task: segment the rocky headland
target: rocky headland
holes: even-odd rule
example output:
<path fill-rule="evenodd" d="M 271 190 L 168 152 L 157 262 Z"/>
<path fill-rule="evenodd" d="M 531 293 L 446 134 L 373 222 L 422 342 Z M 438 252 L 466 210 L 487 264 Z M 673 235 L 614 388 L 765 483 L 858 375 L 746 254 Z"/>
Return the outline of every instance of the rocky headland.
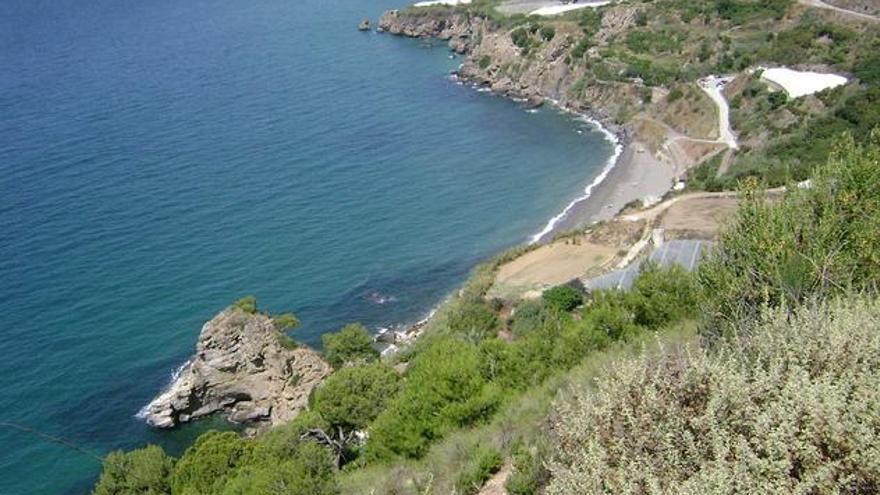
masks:
<path fill-rule="evenodd" d="M 314 387 L 331 372 L 331 367 L 314 351 L 302 346 L 295 347 L 269 315 L 256 312 L 249 312 L 234 306 L 221 312 L 203 326 L 197 343 L 195 355 L 179 372 L 172 384 L 149 404 L 144 411 L 145 420 L 154 427 L 167 428 L 218 412 L 227 412 L 231 422 L 255 425 L 276 425 L 289 421 L 307 406 L 309 395 Z"/>
<path fill-rule="evenodd" d="M 562 108 L 594 118 L 618 136 L 625 138 L 629 130 L 621 110 L 632 100 L 639 98 L 638 90 L 621 85 L 611 88 L 604 85 L 577 84 L 584 76 L 584 70 L 568 60 L 566 56 L 575 42 L 573 37 L 560 33 L 526 56 L 523 49 L 515 44 L 508 30 L 483 17 L 451 9 L 409 10 L 387 10 L 379 19 L 378 30 L 396 35 L 411 37 L 430 37 L 448 41 L 451 50 L 466 57 L 456 75 L 465 81 L 487 88 L 498 94 L 525 101 L 531 108 L 546 100 L 552 101 Z"/>
<path fill-rule="evenodd" d="M 451 50 L 463 56 L 463 62 L 454 75 L 464 82 L 489 89 L 494 93 L 520 101 L 525 108 L 535 108 L 546 102 L 599 123 L 614 136 L 620 147 L 615 155 L 618 165 L 607 169 L 587 191 L 538 236 L 538 240 L 548 240 L 556 233 L 611 218 L 626 205 L 634 201 L 652 203 L 660 199 L 696 160 L 689 159 L 685 154 L 667 152 L 665 146 L 678 147 L 677 141 L 665 135 L 666 131 L 646 132 L 636 116 L 652 110 L 652 104 L 646 104 L 646 94 L 658 92 L 637 81 L 626 82 L 598 80 L 587 72 L 588 64 L 576 63 L 570 57 L 580 35 L 577 27 L 557 26 L 551 35 L 531 34 L 529 42 L 520 46 L 516 43 L 513 29 L 467 9 L 445 8 L 410 8 L 386 11 L 379 19 L 377 30 L 395 35 L 446 40 Z M 595 40 L 604 40 L 633 24 L 636 10 L 624 4 L 605 14 Z M 598 49 L 594 47 L 586 51 L 587 58 L 600 60 Z M 654 101 L 663 100 L 663 95 L 656 95 Z"/>

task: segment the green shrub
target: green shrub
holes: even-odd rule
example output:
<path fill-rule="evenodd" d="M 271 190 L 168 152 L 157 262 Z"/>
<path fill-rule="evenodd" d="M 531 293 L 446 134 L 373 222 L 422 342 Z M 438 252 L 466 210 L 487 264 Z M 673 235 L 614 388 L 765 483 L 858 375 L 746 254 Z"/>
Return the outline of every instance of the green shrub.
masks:
<path fill-rule="evenodd" d="M 356 323 L 347 325 L 338 332 L 325 334 L 322 337 L 325 358 L 333 367 L 338 369 L 347 364 L 368 362 L 376 360 L 379 356 L 379 352 L 375 349 L 372 336 L 366 328 Z"/>
<path fill-rule="evenodd" d="M 858 60 L 853 71 L 855 75 L 862 83 L 876 85 L 880 82 L 880 54 L 875 53 Z"/>
<path fill-rule="evenodd" d="M 540 489 L 546 485 L 550 477 L 550 473 L 545 464 L 545 460 L 549 459 L 547 443 L 539 442 L 535 449 L 532 453 L 527 446 L 521 443 L 513 452 L 513 469 L 505 484 L 505 489 L 509 495 L 537 495 Z"/>
<path fill-rule="evenodd" d="M 256 313 L 257 309 L 257 301 L 255 297 L 251 295 L 247 295 L 238 300 L 233 303 L 233 306 L 247 313 L 252 314 Z"/>
<path fill-rule="evenodd" d="M 487 55 L 483 55 L 479 60 L 478 64 L 480 68 L 484 70 L 488 68 L 491 64 L 491 57 Z"/>
<path fill-rule="evenodd" d="M 272 320 L 276 327 L 277 328 L 282 331 L 293 328 L 298 327 L 300 323 L 297 317 L 292 313 L 282 313 L 284 314 L 273 316 Z"/>
<path fill-rule="evenodd" d="M 715 0 L 715 6 L 718 13 L 722 18 L 729 20 L 738 25 L 757 19 L 782 19 L 789 7 L 793 4 L 793 0 L 771 0 L 753 1 L 731 0 Z"/>
<path fill-rule="evenodd" d="M 451 428 L 471 425 L 490 417 L 500 403 L 501 393 L 499 388 L 488 383 L 483 376 L 481 355 L 473 345 L 449 337 L 434 341 L 428 348 L 415 357 L 405 378 L 403 388 L 387 409 L 378 416 L 371 428 L 371 434 L 366 449 L 368 458 L 375 460 L 388 459 L 398 456 L 411 457 L 422 457 L 432 441 L 441 437 Z"/>
<path fill-rule="evenodd" d="M 201 435 L 192 446 L 188 448 L 176 465 L 171 479 L 172 495 L 206 495 L 221 494 L 227 478 L 241 465 L 246 465 L 252 462 L 253 442 L 240 438 L 233 432 L 221 432 L 213 431 Z"/>
<path fill-rule="evenodd" d="M 583 297 L 582 293 L 573 287 L 566 285 L 560 285 L 547 290 L 543 292 L 542 297 L 548 308 L 557 311 L 569 312 L 573 310 L 583 302 Z"/>
<path fill-rule="evenodd" d="M 513 42 L 516 46 L 520 48 L 524 48 L 528 47 L 530 40 L 528 31 L 524 27 L 519 27 L 511 32 L 511 38 Z"/>
<path fill-rule="evenodd" d="M 601 291 L 593 294 L 594 302 L 584 309 L 584 319 L 589 325 L 598 330 L 612 340 L 619 340 L 638 333 L 642 329 L 635 323 L 635 316 L 632 308 L 628 307 L 625 294 L 614 291 L 603 292 Z"/>
<path fill-rule="evenodd" d="M 336 471 L 333 459 L 327 450 L 313 442 L 307 441 L 301 443 L 292 456 L 283 458 L 268 457 L 242 467 L 226 481 L 222 495 L 262 495 L 266 494 L 315 495 L 335 495 L 339 493 L 335 478 Z"/>
<path fill-rule="evenodd" d="M 542 300 L 527 300 L 518 305 L 510 321 L 510 329 L 515 338 L 519 338 L 524 337 L 542 326 L 547 318 L 545 307 Z"/>
<path fill-rule="evenodd" d="M 378 363 L 343 368 L 331 375 L 313 391 L 311 408 L 330 423 L 331 429 L 342 428 L 347 431 L 364 429 L 386 406 L 395 396 L 399 389 L 400 376 L 386 364 Z"/>
<path fill-rule="evenodd" d="M 636 12 L 635 19 L 635 24 L 640 27 L 645 27 L 648 23 L 648 13 L 644 10 L 640 10 Z"/>
<path fill-rule="evenodd" d="M 556 32 L 555 27 L 551 26 L 543 26 L 540 30 L 540 35 L 543 40 L 548 42 L 552 40 L 555 36 Z"/>
<path fill-rule="evenodd" d="M 603 13 L 600 9 L 587 8 L 585 9 L 581 9 L 578 18 L 578 24 L 586 35 L 591 36 L 597 33 L 600 29 L 602 24 Z"/>
<path fill-rule="evenodd" d="M 456 489 L 459 494 L 472 495 L 478 493 L 483 484 L 495 473 L 499 470 L 503 462 L 502 457 L 496 448 L 483 444 L 478 444 L 470 453 L 465 467 L 460 473 L 456 482 Z"/>
<path fill-rule="evenodd" d="M 765 306 L 782 306 L 793 308 L 806 301 L 823 298 L 843 290 L 874 290 L 880 277 L 880 134 L 876 131 L 864 146 L 857 146 L 850 137 L 841 141 L 827 164 L 816 170 L 811 188 L 792 188 L 779 203 L 768 203 L 761 192 L 753 185 L 744 189 L 740 207 L 730 226 L 722 231 L 719 245 L 699 267 L 698 276 L 703 289 L 702 308 L 705 321 L 705 332 L 712 335 L 728 334 L 750 320 Z"/>
<path fill-rule="evenodd" d="M 880 487 L 880 451 L 880 394 L 876 393 L 880 367 L 880 303 L 855 300 L 848 303 L 835 303 L 823 308 L 799 310 L 792 315 L 776 312 L 767 315 L 757 331 L 735 344 L 711 350 L 673 348 L 658 356 L 645 356 L 616 363 L 592 386 L 573 386 L 557 405 L 554 423 L 556 458 L 551 464 L 552 478 L 546 494 L 591 493 L 876 493 Z"/>
<path fill-rule="evenodd" d="M 173 468 L 173 459 L 166 455 L 162 449 L 153 444 L 143 448 L 127 452 L 118 451 L 110 453 L 104 460 L 102 473 L 92 495 L 167 495 L 171 493 L 169 478 Z"/>
<path fill-rule="evenodd" d="M 642 265 L 639 276 L 634 281 L 629 303 L 633 310 L 635 324 L 655 329 L 662 327 L 676 320 L 696 317 L 698 302 L 698 288 L 695 277 L 678 264 L 673 264 L 666 268 L 661 268 L 654 263 L 647 262 Z"/>
<path fill-rule="evenodd" d="M 454 335 L 465 338 L 473 342 L 479 342 L 485 338 L 495 336 L 499 328 L 499 322 L 497 312 L 481 299 L 464 301 L 456 307 L 451 309 L 447 315 L 447 332 Z"/>
<path fill-rule="evenodd" d="M 589 48 L 595 45 L 590 38 L 586 37 L 578 41 L 572 49 L 571 52 L 571 59 L 578 60 L 583 58 Z"/>

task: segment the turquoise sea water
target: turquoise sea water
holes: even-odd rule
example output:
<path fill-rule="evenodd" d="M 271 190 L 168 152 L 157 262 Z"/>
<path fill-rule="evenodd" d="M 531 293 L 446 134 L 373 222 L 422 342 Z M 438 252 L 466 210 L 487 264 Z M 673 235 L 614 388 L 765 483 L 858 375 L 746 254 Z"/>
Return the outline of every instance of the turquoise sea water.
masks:
<path fill-rule="evenodd" d="M 253 293 L 268 311 L 294 310 L 304 323 L 293 336 L 315 346 L 321 333 L 360 320 L 372 328 L 418 320 L 462 282 L 471 267 L 501 249 L 527 240 L 597 176 L 613 149 L 598 131 L 548 109 L 529 114 L 515 103 L 455 84 L 446 74 L 458 64 L 440 43 L 429 49 L 418 41 L 355 31 L 358 20 L 401 5 L 389 0 L 6 0 L 0 4 L 0 368 L 0 422 L 19 422 L 98 454 L 154 442 L 178 453 L 207 423 L 170 432 L 151 431 L 135 416 L 191 352 L 202 323 L 239 296 Z M 100 470 L 96 460 L 32 433 L 0 426 L 0 495 L 86 493 Z M 390 299 L 381 305 L 374 292 Z"/>

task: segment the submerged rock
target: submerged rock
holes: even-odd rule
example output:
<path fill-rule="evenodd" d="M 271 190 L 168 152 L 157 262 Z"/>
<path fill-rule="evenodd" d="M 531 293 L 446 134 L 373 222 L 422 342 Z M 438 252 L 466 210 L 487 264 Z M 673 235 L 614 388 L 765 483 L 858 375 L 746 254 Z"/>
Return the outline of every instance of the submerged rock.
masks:
<path fill-rule="evenodd" d="M 144 413 L 146 421 L 154 427 L 169 428 L 220 411 L 229 412 L 229 420 L 239 423 L 268 423 L 274 425 L 289 421 L 306 407 L 310 392 L 332 369 L 315 351 L 305 347 L 289 348 L 284 345 L 286 337 L 266 314 L 252 314 L 231 306 L 203 325 L 194 357 L 181 369 L 173 383 L 146 407 Z"/>

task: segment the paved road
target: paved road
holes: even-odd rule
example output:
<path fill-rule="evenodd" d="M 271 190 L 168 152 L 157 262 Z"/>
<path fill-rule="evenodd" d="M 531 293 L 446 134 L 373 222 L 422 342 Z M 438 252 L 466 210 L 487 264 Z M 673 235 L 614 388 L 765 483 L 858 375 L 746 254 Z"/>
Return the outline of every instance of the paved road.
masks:
<path fill-rule="evenodd" d="M 719 137 L 718 141 L 723 143 L 732 149 L 737 149 L 738 145 L 734 134 L 730 126 L 729 111 L 729 106 L 722 92 L 723 87 L 734 78 L 733 77 L 717 76 L 711 75 L 699 81 L 699 85 L 704 92 L 713 100 L 718 109 L 718 119 Z"/>

